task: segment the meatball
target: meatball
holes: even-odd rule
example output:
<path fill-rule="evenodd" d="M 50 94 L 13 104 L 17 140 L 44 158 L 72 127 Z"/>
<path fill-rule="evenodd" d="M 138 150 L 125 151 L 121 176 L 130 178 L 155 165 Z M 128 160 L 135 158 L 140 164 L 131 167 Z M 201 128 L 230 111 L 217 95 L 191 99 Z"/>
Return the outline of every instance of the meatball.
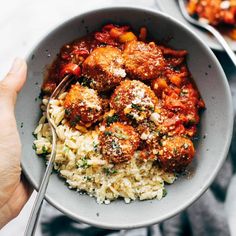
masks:
<path fill-rule="evenodd" d="M 190 139 L 179 136 L 174 136 L 176 137 L 171 137 L 161 141 L 161 148 L 159 151 L 157 158 L 160 164 L 165 170 L 173 172 L 178 172 L 182 171 L 192 162 L 194 155 L 195 152 L 193 144 L 191 140 Z"/>
<path fill-rule="evenodd" d="M 146 147 L 150 147 L 155 154 L 156 150 L 153 149 L 159 148 L 159 140 L 161 139 L 162 135 L 161 131 L 157 125 L 153 122 L 149 120 L 145 120 L 145 121 L 141 123 L 136 127 L 136 131 L 139 133 L 140 137 L 140 139 L 144 142 Z"/>
<path fill-rule="evenodd" d="M 156 160 L 156 155 L 158 152 L 160 146 L 159 142 L 162 134 L 160 132 L 158 126 L 157 126 L 152 122 L 148 120 L 145 120 L 145 121 L 141 123 L 136 127 L 136 131 L 139 133 L 140 137 L 140 143 L 139 147 L 140 153 L 140 158 L 143 159 L 151 159 Z"/>
<path fill-rule="evenodd" d="M 130 77 L 135 79 L 139 78 L 141 80 L 149 80 L 157 78 L 160 75 L 164 68 L 165 64 L 165 62 L 161 49 L 158 48 L 154 42 L 149 43 L 149 44 L 139 41 L 131 41 L 125 45 L 124 54 L 123 52 L 123 57 L 125 61 L 125 68 Z"/>
<path fill-rule="evenodd" d="M 102 105 L 100 99 L 97 94 L 96 91 L 87 87 L 83 87 L 83 86 L 77 83 L 77 84 L 71 86 L 71 88 L 67 94 L 65 98 L 64 104 L 65 112 L 65 116 L 68 120 L 71 126 L 76 126 L 77 124 L 84 125 L 87 127 L 91 126 L 92 124 L 98 120 L 102 113 Z"/>
<path fill-rule="evenodd" d="M 102 154 L 110 163 L 120 163 L 129 161 L 133 156 L 136 149 L 138 148 L 139 144 L 139 137 L 132 126 L 126 125 L 119 122 L 116 122 L 111 125 L 104 130 L 99 136 Z"/>
<path fill-rule="evenodd" d="M 94 89 L 100 91 L 104 91 L 108 90 L 117 86 L 126 75 L 124 68 L 124 60 L 123 60 L 121 51 L 120 49 L 109 46 L 97 48 L 87 57 L 82 66 L 82 71 L 83 75 L 91 80 L 90 86 Z"/>
<path fill-rule="evenodd" d="M 158 102 L 158 100 L 154 93 L 150 88 L 150 87 L 139 81 L 135 80 L 126 80 L 121 82 L 121 83 L 115 90 L 111 98 L 110 106 L 122 117 L 126 119 L 130 119 L 137 122 L 140 122 L 149 117 L 153 113 Z"/>

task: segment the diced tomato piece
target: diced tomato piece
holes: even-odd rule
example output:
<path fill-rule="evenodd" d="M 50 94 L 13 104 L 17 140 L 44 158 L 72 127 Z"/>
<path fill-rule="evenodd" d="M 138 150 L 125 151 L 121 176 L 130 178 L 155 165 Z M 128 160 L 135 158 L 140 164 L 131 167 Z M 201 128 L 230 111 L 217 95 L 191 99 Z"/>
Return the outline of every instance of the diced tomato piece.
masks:
<path fill-rule="evenodd" d="M 224 19 L 225 23 L 230 24 L 235 24 L 235 17 L 233 13 L 229 11 L 225 11 L 224 14 Z"/>
<path fill-rule="evenodd" d="M 126 32 L 128 30 L 129 30 L 130 27 L 128 26 L 123 26 L 119 27 L 114 25 L 115 24 L 109 24 L 105 25 L 102 29 L 102 32 L 105 32 L 110 31 L 110 30 L 115 28 L 121 30 L 119 31 Z"/>
<path fill-rule="evenodd" d="M 205 104 L 203 100 L 201 98 L 198 102 L 198 106 L 200 109 L 204 109 L 205 108 Z"/>
<path fill-rule="evenodd" d="M 81 75 L 81 71 L 80 67 L 76 64 L 72 63 L 69 63 L 65 65 L 61 71 L 60 76 L 63 77 L 68 74 L 74 75 L 78 77 Z"/>
<path fill-rule="evenodd" d="M 185 105 L 179 100 L 173 96 L 171 97 L 167 97 L 165 101 L 165 104 L 166 108 L 171 110 L 174 109 L 179 109 L 177 108 L 181 109 L 185 109 Z"/>
<path fill-rule="evenodd" d="M 102 29 L 102 32 L 96 32 L 94 35 L 95 39 L 102 43 L 108 44 L 109 45 L 116 46 L 120 43 L 116 41 L 118 40 L 118 38 L 129 29 L 129 26 L 126 26 L 118 27 L 112 24 L 107 24 L 109 25 L 105 25 Z"/>
<path fill-rule="evenodd" d="M 197 130 L 197 128 L 194 124 L 194 126 L 190 126 L 192 127 L 186 129 L 185 131 L 188 136 L 192 137 L 196 134 Z"/>
<path fill-rule="evenodd" d="M 96 32 L 95 35 L 95 39 L 102 43 L 108 44 L 109 45 L 116 46 L 119 44 L 114 40 L 116 39 L 111 38 L 110 34 L 108 33 L 110 32 Z"/>
<path fill-rule="evenodd" d="M 181 121 L 178 116 L 174 116 L 171 118 L 164 119 L 166 120 L 163 122 L 163 125 L 167 127 L 172 126 L 176 126 L 180 124 L 181 122 Z"/>
<path fill-rule="evenodd" d="M 141 41 L 145 41 L 147 37 L 147 28 L 145 27 L 141 27 L 140 29 L 139 38 Z"/>
<path fill-rule="evenodd" d="M 182 82 L 182 81 L 181 77 L 175 74 L 171 76 L 170 75 L 169 79 L 171 82 L 172 83 L 176 85 L 178 87 L 180 87 Z"/>
<path fill-rule="evenodd" d="M 111 37 L 116 38 L 120 37 L 122 34 L 126 33 L 129 28 L 130 27 L 123 26 L 125 27 L 115 27 L 110 30 L 110 33 Z"/>
<path fill-rule="evenodd" d="M 109 24 L 105 25 L 102 29 L 103 32 L 110 31 L 112 28 L 117 27 L 113 24 Z"/>
<path fill-rule="evenodd" d="M 67 60 L 71 58 L 70 54 L 69 54 L 66 52 L 65 52 L 61 54 L 61 58 L 65 60 Z"/>
<path fill-rule="evenodd" d="M 89 51 L 87 50 L 86 50 L 77 49 L 73 50 L 71 54 L 79 55 L 84 56 L 85 54 L 85 56 L 89 54 Z"/>
<path fill-rule="evenodd" d="M 109 33 L 111 34 L 109 35 L 113 38 L 117 38 L 123 34 L 124 33 L 122 29 L 115 27 L 116 28 L 112 28 Z"/>
<path fill-rule="evenodd" d="M 184 134 L 185 130 L 185 127 L 181 124 L 177 126 L 175 130 L 175 133 L 179 135 Z"/>

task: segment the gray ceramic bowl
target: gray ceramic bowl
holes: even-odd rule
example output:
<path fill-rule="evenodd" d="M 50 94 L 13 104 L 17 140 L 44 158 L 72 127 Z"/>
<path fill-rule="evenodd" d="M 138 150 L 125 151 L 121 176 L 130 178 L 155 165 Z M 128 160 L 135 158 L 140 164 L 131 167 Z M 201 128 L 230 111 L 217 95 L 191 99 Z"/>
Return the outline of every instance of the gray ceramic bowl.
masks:
<path fill-rule="evenodd" d="M 181 177 L 173 185 L 167 186 L 168 195 L 162 200 L 136 201 L 126 204 L 120 200 L 113 202 L 109 205 L 100 205 L 96 203 L 95 199 L 68 189 L 64 181 L 55 172 L 51 177 L 46 196 L 46 200 L 70 217 L 99 227 L 117 229 L 139 227 L 157 223 L 175 215 L 190 205 L 209 187 L 223 163 L 227 154 L 231 138 L 233 119 L 232 102 L 228 84 L 222 68 L 211 50 L 191 31 L 178 21 L 160 12 L 144 9 L 125 7 L 114 7 L 110 8 L 95 10 L 78 16 L 62 24 L 42 39 L 32 51 L 28 58 L 28 79 L 18 99 L 16 112 L 19 129 L 23 146 L 23 153 L 22 164 L 25 175 L 37 190 L 45 170 L 45 162 L 36 156 L 32 147 L 33 139 L 32 132 L 35 128 L 40 116 L 39 101 L 38 97 L 46 65 L 50 64 L 62 45 L 99 28 L 104 24 L 110 22 L 130 24 L 135 30 L 144 25 L 148 27 L 150 33 L 158 40 L 173 38 L 168 44 L 177 49 L 185 49 L 189 50 L 188 63 L 191 72 L 206 104 L 207 110 L 203 113 L 199 133 L 200 138 L 197 143 L 196 156 L 191 168 L 193 172 L 191 178 Z"/>

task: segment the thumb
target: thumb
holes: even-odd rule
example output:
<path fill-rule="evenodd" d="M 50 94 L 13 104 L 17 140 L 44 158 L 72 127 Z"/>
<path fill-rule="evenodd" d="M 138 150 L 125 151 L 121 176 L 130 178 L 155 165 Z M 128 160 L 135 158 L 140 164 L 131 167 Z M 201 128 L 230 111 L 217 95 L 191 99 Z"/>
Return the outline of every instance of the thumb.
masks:
<path fill-rule="evenodd" d="M 17 92 L 18 93 L 21 89 L 26 79 L 27 69 L 27 67 L 26 62 L 22 59 L 16 58 L 18 59 L 15 59 L 10 70 L 6 76 L 1 82 L 0 80 L 0 111 L 2 112 L 13 111 L 16 99 Z"/>

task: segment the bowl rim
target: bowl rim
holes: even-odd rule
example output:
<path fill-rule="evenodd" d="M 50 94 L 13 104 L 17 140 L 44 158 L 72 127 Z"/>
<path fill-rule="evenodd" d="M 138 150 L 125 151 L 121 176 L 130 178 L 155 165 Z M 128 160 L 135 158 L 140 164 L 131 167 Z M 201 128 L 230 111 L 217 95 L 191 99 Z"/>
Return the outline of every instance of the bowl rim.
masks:
<path fill-rule="evenodd" d="M 190 198 L 177 208 L 161 217 L 161 219 L 143 220 L 132 225 L 120 225 L 118 222 L 116 225 L 107 223 L 98 223 L 94 220 L 76 215 L 71 212 L 65 208 L 59 203 L 57 202 L 46 192 L 45 196 L 45 200 L 57 209 L 66 215 L 70 217 L 76 221 L 80 221 L 99 228 L 120 230 L 121 229 L 131 229 L 143 227 L 159 223 L 176 215 L 188 207 L 196 201 L 209 187 L 211 183 L 212 183 L 223 164 L 227 156 L 231 141 L 233 132 L 233 105 L 232 98 L 229 85 L 224 72 L 218 60 L 215 55 L 209 47 L 202 40 L 196 33 L 183 23 L 171 16 L 158 10 L 154 10 L 150 8 L 145 7 L 125 5 L 125 6 L 116 5 L 112 6 L 103 6 L 98 8 L 96 7 L 74 16 L 58 24 L 50 29 L 41 37 L 37 41 L 26 55 L 25 58 L 28 63 L 32 54 L 34 50 L 38 48 L 39 44 L 46 38 L 65 25 L 75 20 L 80 17 L 93 14 L 102 11 L 118 10 L 122 10 L 141 11 L 148 14 L 150 13 L 158 15 L 165 18 L 183 28 L 195 37 L 198 42 L 206 51 L 211 57 L 218 66 L 219 72 L 223 81 L 226 92 L 228 96 L 226 98 L 228 102 L 229 106 L 229 115 L 228 130 L 225 144 L 222 153 L 222 157 L 215 168 L 210 177 L 200 189 Z M 33 179 L 31 177 L 30 171 L 28 171 L 21 160 L 22 169 L 24 174 L 28 180 L 33 186 L 36 191 L 38 191 L 40 183 L 38 183 Z"/>

